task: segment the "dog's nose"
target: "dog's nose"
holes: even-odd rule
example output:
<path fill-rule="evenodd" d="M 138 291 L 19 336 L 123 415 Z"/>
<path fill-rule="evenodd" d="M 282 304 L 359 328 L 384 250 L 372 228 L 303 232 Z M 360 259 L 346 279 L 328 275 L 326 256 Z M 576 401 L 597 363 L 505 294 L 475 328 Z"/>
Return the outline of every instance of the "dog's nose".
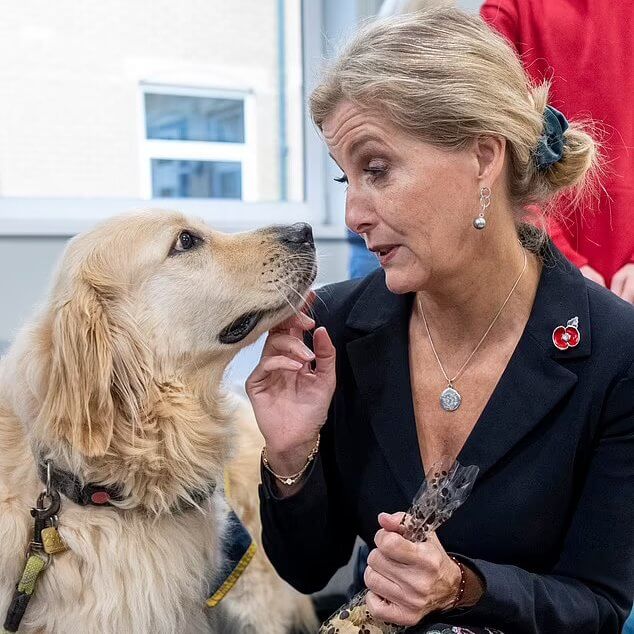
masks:
<path fill-rule="evenodd" d="M 281 242 L 289 246 L 298 246 L 306 244 L 313 245 L 314 243 L 312 228 L 308 223 L 296 223 L 295 224 L 281 228 L 280 233 L 280 238 Z"/>

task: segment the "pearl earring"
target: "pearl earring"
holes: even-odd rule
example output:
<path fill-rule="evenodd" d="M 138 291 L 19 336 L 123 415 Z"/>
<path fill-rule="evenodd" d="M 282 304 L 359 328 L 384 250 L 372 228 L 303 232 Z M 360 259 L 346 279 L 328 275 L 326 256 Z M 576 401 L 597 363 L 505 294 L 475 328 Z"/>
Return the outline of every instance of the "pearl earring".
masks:
<path fill-rule="evenodd" d="M 487 222 L 484 216 L 485 211 L 489 207 L 491 200 L 491 189 L 488 187 L 482 187 L 480 190 L 480 202 L 481 210 L 479 216 L 475 218 L 473 222 L 473 226 L 478 230 L 483 230 L 486 226 Z"/>

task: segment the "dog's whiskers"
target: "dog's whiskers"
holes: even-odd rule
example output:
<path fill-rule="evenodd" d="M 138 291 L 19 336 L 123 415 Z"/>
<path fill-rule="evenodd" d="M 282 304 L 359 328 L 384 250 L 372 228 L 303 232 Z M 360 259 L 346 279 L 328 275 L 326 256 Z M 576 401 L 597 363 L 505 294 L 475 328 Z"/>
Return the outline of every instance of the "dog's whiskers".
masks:
<path fill-rule="evenodd" d="M 278 281 L 285 285 L 288 288 L 299 298 L 302 303 L 304 302 L 304 296 L 296 289 L 290 284 L 283 279 L 281 277 Z"/>
<path fill-rule="evenodd" d="M 283 280 L 278 280 L 283 283 L 295 293 L 297 294 L 301 301 L 301 305 L 303 305 L 303 309 L 309 317 L 314 318 L 315 314 L 313 309 L 311 305 L 305 304 L 305 300 L 304 296 L 295 289 L 289 284 Z M 318 299 L 323 303 L 323 299 L 319 298 Z M 294 311 L 298 314 L 298 310 Z"/>
<path fill-rule="evenodd" d="M 275 288 L 275 289 L 278 293 L 289 306 L 292 310 L 294 314 L 298 316 L 300 315 L 300 311 L 295 307 L 289 299 L 287 295 L 281 291 L 281 289 L 274 283 L 276 282 L 271 282 Z M 281 281 L 283 280 L 279 280 L 277 281 Z"/>

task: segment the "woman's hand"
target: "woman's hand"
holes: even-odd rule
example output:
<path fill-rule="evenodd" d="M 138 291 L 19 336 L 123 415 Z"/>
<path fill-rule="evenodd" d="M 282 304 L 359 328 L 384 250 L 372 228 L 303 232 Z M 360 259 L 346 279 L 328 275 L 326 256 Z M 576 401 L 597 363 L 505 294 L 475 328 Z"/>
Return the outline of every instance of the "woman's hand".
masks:
<path fill-rule="evenodd" d="M 626 301 L 634 304 L 634 263 L 629 263 L 624 266 L 613 276 L 611 284 L 611 291 Z"/>
<path fill-rule="evenodd" d="M 303 332 L 314 328 L 315 324 L 311 318 L 302 313 L 287 320 L 269 333 L 260 362 L 247 380 L 246 389 L 260 429 L 265 439 L 269 464 L 277 473 L 288 474 L 294 473 L 303 467 L 325 421 L 335 387 L 335 349 L 325 328 L 318 328 L 314 333 L 313 339 L 314 353 L 303 343 Z M 315 363 L 314 371 L 310 366 L 313 359 Z"/>
<path fill-rule="evenodd" d="M 376 548 L 369 554 L 364 579 L 369 592 L 365 600 L 369 610 L 374 617 L 386 622 L 409 626 L 416 624 L 429 613 L 446 609 L 452 606 L 457 596 L 461 581 L 461 572 L 459 567 L 444 550 L 435 533 L 430 534 L 426 542 L 412 543 L 400 535 L 404 528 L 401 524 L 403 513 L 389 514 L 383 513 L 378 516 L 381 527 L 375 538 Z M 472 606 L 482 595 L 482 587 L 475 573 L 470 572 L 469 580 L 473 575 L 476 586 L 469 589 Z"/>

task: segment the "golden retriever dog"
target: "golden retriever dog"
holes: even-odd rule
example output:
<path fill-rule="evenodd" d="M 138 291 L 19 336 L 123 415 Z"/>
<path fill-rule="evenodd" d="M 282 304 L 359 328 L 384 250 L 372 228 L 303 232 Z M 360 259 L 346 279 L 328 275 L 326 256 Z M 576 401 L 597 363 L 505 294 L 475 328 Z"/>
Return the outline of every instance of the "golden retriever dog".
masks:
<path fill-rule="evenodd" d="M 295 592 L 276 575 L 261 548 L 234 587 L 216 608 L 206 607 L 210 584 L 223 564 L 222 542 L 228 529 L 227 497 L 257 542 L 260 538 L 257 490 L 262 440 L 246 407 L 237 408 L 223 389 L 223 374 L 235 353 L 302 306 L 316 273 L 311 227 L 301 224 L 230 235 L 213 231 L 204 224 L 175 212 L 151 211 L 117 217 L 70 241 L 57 270 L 47 301 L 19 335 L 0 366 L 0 626 L 5 619 L 16 585 L 23 572 L 34 525 L 30 511 L 44 487 L 50 467 L 52 487 L 62 490 L 57 528 L 68 549 L 52 556 L 49 567 L 41 572 L 19 631 L 51 633 L 174 634 L 205 632 L 279 634 L 317 627 L 310 599 Z M 53 504 L 47 495 L 40 508 Z"/>

